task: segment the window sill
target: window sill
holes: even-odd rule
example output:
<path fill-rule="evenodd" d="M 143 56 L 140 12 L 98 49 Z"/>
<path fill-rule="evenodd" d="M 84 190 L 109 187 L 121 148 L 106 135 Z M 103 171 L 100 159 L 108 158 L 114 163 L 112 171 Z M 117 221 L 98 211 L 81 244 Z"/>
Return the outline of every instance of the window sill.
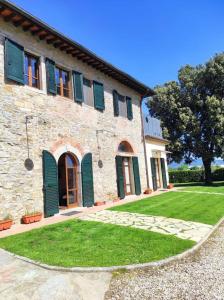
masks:
<path fill-rule="evenodd" d="M 46 95 L 46 92 L 44 90 L 33 87 L 27 85 L 23 85 L 23 87 L 27 89 L 29 91 L 35 92 L 39 94 L 43 94 Z"/>

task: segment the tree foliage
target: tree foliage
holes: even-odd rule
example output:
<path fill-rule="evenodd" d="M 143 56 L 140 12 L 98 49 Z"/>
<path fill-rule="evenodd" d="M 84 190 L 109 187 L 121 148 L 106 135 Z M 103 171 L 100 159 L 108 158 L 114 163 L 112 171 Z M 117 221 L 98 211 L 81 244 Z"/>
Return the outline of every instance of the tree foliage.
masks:
<path fill-rule="evenodd" d="M 215 157 L 223 157 L 224 147 L 224 53 L 216 55 L 205 64 L 194 67 L 187 65 L 181 68 L 178 73 L 178 81 L 167 82 L 163 85 L 155 87 L 156 95 L 149 100 L 148 106 L 152 115 L 159 118 L 163 127 L 164 137 L 170 140 L 169 150 L 172 152 L 172 157 L 173 161 L 180 162 L 183 158 L 187 164 L 198 158 L 202 158 L 205 170 L 205 177 L 207 182 L 211 181 L 211 164 Z"/>

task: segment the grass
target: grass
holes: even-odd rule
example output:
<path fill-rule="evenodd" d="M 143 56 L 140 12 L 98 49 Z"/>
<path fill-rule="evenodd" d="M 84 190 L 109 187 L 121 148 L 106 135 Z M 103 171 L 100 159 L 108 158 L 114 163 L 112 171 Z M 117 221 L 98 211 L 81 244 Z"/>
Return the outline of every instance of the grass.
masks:
<path fill-rule="evenodd" d="M 175 187 L 177 187 L 181 189 L 181 190 L 192 191 L 209 192 L 220 193 L 224 193 L 224 182 L 222 181 L 218 182 L 214 182 L 210 185 L 206 185 L 203 183 L 191 183 L 179 184 L 175 184 Z"/>
<path fill-rule="evenodd" d="M 68 267 L 81 266 L 104 266 L 123 265 L 148 262 L 163 259 L 178 254 L 191 247 L 195 244 L 193 241 L 179 239 L 173 236 L 156 233 L 133 228 L 95 222 L 75 220 L 71 220 L 61 223 L 47 226 L 24 233 L 0 239 L 0 247 L 16 254 L 30 258 L 37 261 L 51 265 Z"/>
<path fill-rule="evenodd" d="M 211 194 L 212 195 L 204 194 L 177 192 L 169 192 L 160 195 L 148 198 L 142 200 L 111 208 L 109 210 L 119 211 L 123 211 L 148 215 L 152 215 L 163 216 L 173 218 L 181 219 L 189 221 L 194 221 L 212 225 L 217 223 L 218 220 L 224 216 L 224 196 Z"/>

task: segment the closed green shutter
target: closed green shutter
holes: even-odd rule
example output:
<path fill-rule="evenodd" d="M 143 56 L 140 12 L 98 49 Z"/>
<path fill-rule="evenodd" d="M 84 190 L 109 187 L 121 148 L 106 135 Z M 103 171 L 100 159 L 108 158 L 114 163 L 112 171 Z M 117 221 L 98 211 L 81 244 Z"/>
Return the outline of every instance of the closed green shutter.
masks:
<path fill-rule="evenodd" d="M 83 75 L 81 73 L 74 71 L 73 74 L 73 79 L 74 93 L 74 97 L 76 102 L 82 103 L 84 99 L 83 92 Z"/>
<path fill-rule="evenodd" d="M 105 109 L 104 98 L 104 89 L 103 84 L 102 84 L 98 82 L 94 81 L 93 84 L 94 101 L 94 107 L 99 110 L 103 111 Z"/>
<path fill-rule="evenodd" d="M 121 199 L 125 198 L 124 183 L 123 171 L 122 164 L 122 157 L 120 156 L 116 156 L 115 161 L 116 161 L 116 165 L 117 181 L 117 185 L 118 195 L 120 198 Z"/>
<path fill-rule="evenodd" d="M 92 158 L 92 154 L 90 153 L 88 153 L 83 157 L 81 165 L 82 181 L 82 192 L 83 206 L 86 207 L 90 207 L 94 205 L 94 195 L 93 176 Z"/>
<path fill-rule="evenodd" d="M 58 181 L 58 171 L 56 162 L 52 154 L 47 151 L 44 150 L 43 153 L 42 157 L 43 161 L 43 180 L 44 202 L 44 213 L 45 217 L 53 216 L 55 214 L 59 212 L 59 202 Z"/>
<path fill-rule="evenodd" d="M 140 179 L 139 168 L 138 157 L 134 157 L 132 158 L 133 170 L 135 185 L 135 193 L 136 195 L 140 195 L 141 193 L 141 184 Z"/>
<path fill-rule="evenodd" d="M 56 86 L 55 69 L 55 62 L 49 59 L 46 59 L 46 72 L 47 88 L 47 92 L 51 94 L 55 95 L 57 91 L 56 90 Z"/>
<path fill-rule="evenodd" d="M 151 164 L 151 172 L 152 176 L 153 188 L 154 191 L 157 190 L 157 180 L 156 171 L 156 167 L 155 158 L 150 158 Z"/>
<path fill-rule="evenodd" d="M 129 120 L 132 120 L 133 118 L 132 103 L 132 99 L 130 97 L 126 97 L 127 109 L 127 116 Z"/>
<path fill-rule="evenodd" d="M 5 72 L 6 78 L 22 84 L 24 84 L 24 48 L 8 39 L 6 39 L 5 42 Z"/>
<path fill-rule="evenodd" d="M 113 102 L 114 112 L 114 116 L 119 116 L 119 107 L 118 94 L 116 90 L 113 90 Z"/>
<path fill-rule="evenodd" d="M 163 184 L 163 188 L 167 189 L 167 182 L 166 173 L 165 162 L 164 158 L 162 158 L 160 159 L 161 165 L 162 176 Z"/>

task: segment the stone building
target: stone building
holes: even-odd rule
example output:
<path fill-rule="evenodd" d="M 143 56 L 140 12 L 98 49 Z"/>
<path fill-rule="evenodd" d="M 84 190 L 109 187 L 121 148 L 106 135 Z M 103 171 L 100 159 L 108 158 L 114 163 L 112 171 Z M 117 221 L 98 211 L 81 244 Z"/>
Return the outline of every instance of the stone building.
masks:
<path fill-rule="evenodd" d="M 108 63 L 87 49 L 66 37 L 36 18 L 9 2 L 0 0 L 0 130 L 1 134 L 0 151 L 0 215 L 10 213 L 17 223 L 26 210 L 42 211 L 46 217 L 59 213 L 59 208 L 69 208 L 77 206 L 92 206 L 94 202 L 111 200 L 133 194 L 141 194 L 147 187 L 147 164 L 145 159 L 141 112 L 141 102 L 144 97 L 152 95 L 152 90 L 132 77 Z"/>

